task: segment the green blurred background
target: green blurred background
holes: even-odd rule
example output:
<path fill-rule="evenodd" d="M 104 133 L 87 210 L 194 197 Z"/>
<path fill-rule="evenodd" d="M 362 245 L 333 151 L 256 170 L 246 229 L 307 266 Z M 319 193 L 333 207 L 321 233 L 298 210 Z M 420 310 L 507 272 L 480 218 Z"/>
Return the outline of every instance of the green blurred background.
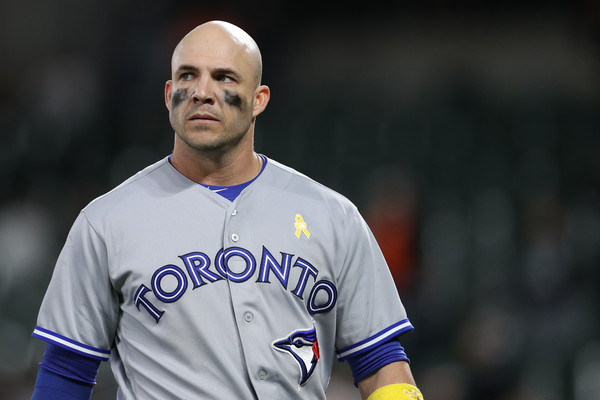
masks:
<path fill-rule="evenodd" d="M 446 1 L 342 3 L 228 2 L 228 6 L 199 1 L 25 1 L 5 0 L 0 3 L 0 327 L 0 399 L 29 399 L 44 344 L 30 335 L 57 256 L 75 216 L 84 205 L 140 169 L 170 153 L 173 139 L 163 98 L 164 83 L 170 76 L 170 54 L 183 33 L 209 19 L 223 19 L 238 24 L 255 38 L 264 54 L 264 81 L 272 90 L 271 104 L 257 122 L 256 150 L 291 166 L 346 195 L 359 207 L 381 244 L 416 331 L 402 338 L 417 380 L 427 400 L 587 400 L 600 398 L 599 270 L 600 264 L 600 3 L 596 0 L 557 1 Z M 348 366 L 337 364 L 328 395 L 330 400 L 359 398 L 349 382 Z M 115 388 L 109 368 L 103 365 L 93 399 L 114 399 Z"/>

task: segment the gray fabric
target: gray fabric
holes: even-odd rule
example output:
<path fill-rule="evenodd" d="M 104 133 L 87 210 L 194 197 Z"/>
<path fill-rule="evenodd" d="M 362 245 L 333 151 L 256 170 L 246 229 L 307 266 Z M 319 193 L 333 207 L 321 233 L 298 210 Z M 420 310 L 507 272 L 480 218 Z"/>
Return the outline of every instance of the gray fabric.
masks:
<path fill-rule="evenodd" d="M 323 399 L 337 349 L 341 358 L 387 339 L 392 325 L 394 334 L 411 328 L 383 257 L 371 233 L 355 206 L 342 196 L 299 173 L 270 159 L 260 177 L 247 187 L 233 203 L 182 176 L 166 158 L 145 169 L 84 208 L 74 224 L 56 266 L 38 318 L 37 337 L 80 351 L 110 351 L 110 361 L 119 386 L 118 399 Z M 317 343 L 307 347 L 273 345 L 295 335 L 304 334 L 315 327 Z M 319 356 L 312 372 L 310 359 L 316 347 Z"/>

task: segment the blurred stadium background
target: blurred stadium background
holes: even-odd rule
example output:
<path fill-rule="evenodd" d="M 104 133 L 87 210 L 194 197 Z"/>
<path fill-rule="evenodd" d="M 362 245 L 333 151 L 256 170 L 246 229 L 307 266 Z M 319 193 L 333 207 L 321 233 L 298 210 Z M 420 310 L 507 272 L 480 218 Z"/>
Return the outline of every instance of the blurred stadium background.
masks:
<path fill-rule="evenodd" d="M 171 51 L 184 32 L 209 19 L 224 19 L 240 25 L 256 38 L 264 56 L 264 80 L 272 89 L 272 102 L 257 123 L 256 150 L 287 164 L 338 190 L 357 204 L 380 241 L 416 330 L 403 339 L 417 380 L 427 400 L 584 400 L 600 399 L 600 337 L 599 333 L 600 245 L 600 3 L 596 0 L 557 1 L 448 1 L 342 3 L 228 2 L 228 6 L 188 1 L 3 1 L 0 5 L 0 391 L 0 399 L 29 399 L 44 344 L 30 337 L 38 309 L 57 256 L 73 220 L 83 206 L 136 171 L 171 152 L 172 135 L 163 101 L 163 84 L 169 77 Z M 346 365 L 337 365 L 329 393 L 330 400 L 359 398 L 351 389 Z M 107 365 L 103 366 L 93 400 L 114 399 L 115 387 Z"/>

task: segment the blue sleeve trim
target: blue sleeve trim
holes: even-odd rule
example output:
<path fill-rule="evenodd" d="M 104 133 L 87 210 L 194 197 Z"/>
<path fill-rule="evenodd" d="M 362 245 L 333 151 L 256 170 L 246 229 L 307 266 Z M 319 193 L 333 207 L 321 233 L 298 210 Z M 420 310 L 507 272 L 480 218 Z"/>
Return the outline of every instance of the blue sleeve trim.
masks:
<path fill-rule="evenodd" d="M 388 364 L 397 361 L 403 361 L 410 362 L 401 345 L 397 338 L 393 338 L 388 342 L 381 344 L 367 352 L 347 358 L 348 363 L 352 372 L 355 386 L 358 386 L 358 382 Z"/>
<path fill-rule="evenodd" d="M 339 350 L 336 353 L 339 361 L 344 361 L 349 357 L 355 356 L 362 353 L 369 351 L 383 343 L 388 341 L 392 338 L 403 334 L 413 329 L 414 328 L 408 319 L 404 319 L 373 335 L 368 338 Z"/>
<path fill-rule="evenodd" d="M 79 342 L 59 334 L 43 328 L 37 325 L 33 332 L 32 336 L 43 340 L 82 355 L 103 361 L 108 361 L 110 354 L 110 350 L 93 347 Z"/>
<path fill-rule="evenodd" d="M 68 378 L 84 383 L 94 385 L 99 366 L 101 361 L 99 360 L 84 356 L 51 343 L 47 343 L 45 354 L 40 366 L 52 372 L 62 376 Z"/>
<path fill-rule="evenodd" d="M 66 399 L 75 400 L 90 400 L 93 389 L 93 385 L 79 382 L 62 376 L 50 371 L 43 367 L 40 367 L 37 377 L 33 394 L 30 400 L 62 400 Z"/>

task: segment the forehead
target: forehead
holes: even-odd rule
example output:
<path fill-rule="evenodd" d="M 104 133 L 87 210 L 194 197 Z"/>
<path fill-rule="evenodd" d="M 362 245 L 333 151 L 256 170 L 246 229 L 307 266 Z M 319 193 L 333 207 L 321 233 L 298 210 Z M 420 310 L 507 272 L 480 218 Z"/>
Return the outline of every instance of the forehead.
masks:
<path fill-rule="evenodd" d="M 251 51 L 246 44 L 237 40 L 224 32 L 213 29 L 207 32 L 204 31 L 192 32 L 181 41 L 174 51 L 172 61 L 172 71 L 175 72 L 181 65 L 190 65 L 201 69 L 226 68 L 233 69 L 243 75 L 252 73 L 253 68 Z"/>

